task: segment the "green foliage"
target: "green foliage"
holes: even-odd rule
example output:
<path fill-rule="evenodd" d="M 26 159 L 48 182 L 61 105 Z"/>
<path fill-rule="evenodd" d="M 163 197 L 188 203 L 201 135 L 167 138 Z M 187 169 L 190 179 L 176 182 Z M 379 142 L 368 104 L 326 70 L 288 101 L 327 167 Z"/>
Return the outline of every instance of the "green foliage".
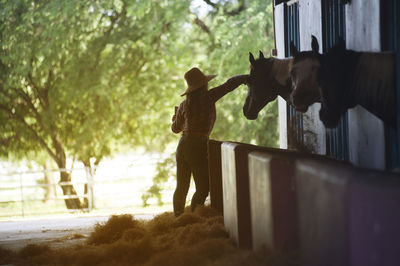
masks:
<path fill-rule="evenodd" d="M 249 73 L 249 51 L 258 54 L 259 49 L 267 55 L 274 46 L 272 6 L 271 1 L 213 1 L 218 3 L 201 19 L 208 28 L 209 32 L 193 23 L 190 31 L 183 37 L 190 52 L 192 60 L 188 62 L 188 68 L 192 66 L 199 66 L 206 73 L 218 74 L 217 78 L 210 83 L 210 87 L 216 86 L 224 82 L 230 77 L 234 75 Z M 247 92 L 247 87 L 241 86 L 235 91 L 226 96 L 217 103 L 217 119 L 211 137 L 215 139 L 237 141 L 272 147 L 277 147 L 278 134 L 277 127 L 277 103 L 271 103 L 259 114 L 259 118 L 254 121 L 247 120 L 243 114 L 242 109 Z M 237 13 L 233 12 L 239 9 L 242 4 L 245 8 Z"/>
<path fill-rule="evenodd" d="M 258 50 L 269 51 L 273 48 L 274 37 L 273 28 L 272 3 L 267 1 L 244 1 L 246 8 L 235 16 L 227 15 L 227 10 L 238 8 L 233 3 L 223 2 L 215 6 L 202 20 L 208 25 L 209 33 L 195 23 L 196 15 L 191 14 L 193 20 L 191 26 L 184 29 L 177 44 L 182 43 L 177 52 L 184 58 L 188 58 L 187 69 L 193 66 L 200 66 L 205 73 L 218 74 L 217 78 L 210 83 L 210 87 L 218 85 L 226 81 L 226 79 L 234 75 L 248 73 L 249 69 L 248 56 L 249 51 L 258 54 Z M 241 86 L 235 91 L 226 96 L 217 103 L 217 119 L 211 138 L 222 140 L 229 140 L 273 147 L 277 147 L 278 134 L 277 117 L 277 102 L 270 103 L 259 115 L 258 119 L 254 121 L 247 120 L 244 116 L 242 110 L 247 91 L 246 86 Z M 149 198 L 156 197 L 160 204 L 161 198 L 162 184 L 167 181 L 174 171 L 175 164 L 165 162 L 157 166 L 158 173 L 153 180 L 153 185 L 142 197 L 145 207 Z M 183 85 L 181 91 L 185 91 Z"/>
<path fill-rule="evenodd" d="M 171 107 L 164 102 L 170 94 L 166 88 L 175 82 L 168 81 L 171 73 L 163 59 L 169 46 L 174 44 L 167 38 L 173 38 L 182 23 L 183 14 L 187 11 L 188 4 L 181 1 L 68 1 L 56 0 L 41 2 L 24 0 L 26 1 L 2 1 L 0 15 L 1 27 L 0 66 L 1 70 L 0 83 L 0 151 L 3 156 L 19 154 L 21 158 L 28 152 L 45 150 L 56 160 L 63 160 L 65 152 L 85 162 L 94 157 L 97 161 L 108 155 L 120 145 L 156 147 L 161 150 L 168 139 L 166 118 L 168 113 L 166 107 Z"/>
<path fill-rule="evenodd" d="M 248 52 L 258 53 L 262 49 L 266 55 L 273 46 L 272 5 L 271 1 L 208 1 L 207 12 L 199 16 L 191 7 L 193 1 L 169 0 L 158 1 L 140 0 L 99 0 L 91 1 L 69 0 L 54 0 L 44 1 L 26 0 L 10 1 L 0 0 L 0 155 L 20 159 L 39 154 L 38 158 L 52 158 L 59 167 L 65 165 L 66 156 L 73 157 L 85 163 L 97 162 L 123 147 L 144 147 L 149 150 L 163 151 L 167 144 L 177 141 L 179 136 L 171 133 L 170 122 L 174 109 L 183 99 L 180 95 L 185 89 L 183 74 L 193 66 L 198 66 L 206 73 L 219 75 L 209 86 L 217 86 L 233 75 L 249 73 Z M 223 140 L 231 140 L 271 146 L 277 146 L 277 110 L 276 103 L 268 105 L 256 121 L 248 121 L 241 113 L 246 94 L 246 87 L 242 86 L 217 103 L 217 120 L 211 138 Z M 168 176 L 170 164 L 166 162 L 159 170 L 159 176 L 154 179 L 155 184 L 148 195 L 159 195 L 163 177 Z"/>
<path fill-rule="evenodd" d="M 214 65 L 218 66 L 218 70 L 222 77 L 245 73 L 249 73 L 249 63 L 248 58 L 249 52 L 258 53 L 258 49 L 262 51 L 267 55 L 273 47 L 274 39 L 272 24 L 272 4 L 268 1 L 245 1 L 247 8 L 236 16 L 226 16 L 220 9 L 212 22 L 216 30 L 215 37 L 220 41 L 216 47 L 210 54 L 210 58 L 214 61 Z M 218 119 L 213 132 L 212 137 L 217 139 L 226 140 L 233 140 L 248 143 L 252 143 L 260 145 L 276 147 L 278 135 L 277 128 L 277 103 L 268 105 L 260 114 L 258 119 L 254 121 L 246 120 L 243 114 L 242 109 L 248 88 L 242 86 L 231 94 L 226 96 L 217 103 Z"/>

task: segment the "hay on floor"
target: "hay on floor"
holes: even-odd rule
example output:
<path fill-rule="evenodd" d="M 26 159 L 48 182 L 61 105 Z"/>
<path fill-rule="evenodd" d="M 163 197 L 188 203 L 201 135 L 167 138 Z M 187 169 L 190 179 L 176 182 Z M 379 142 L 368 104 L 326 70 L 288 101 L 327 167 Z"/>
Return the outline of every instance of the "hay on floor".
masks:
<path fill-rule="evenodd" d="M 292 265 L 298 265 L 297 254 L 286 254 L 274 252 L 267 249 L 263 249 L 256 252 L 247 250 L 238 249 L 224 228 L 222 216 L 210 207 L 200 205 L 193 213 L 187 210 L 177 218 L 170 212 L 165 212 L 148 221 L 137 220 L 128 214 L 116 216 L 111 216 L 105 224 L 97 224 L 94 230 L 85 243 L 66 248 L 56 249 L 43 245 L 29 245 L 17 252 L 13 252 L 0 247 L 0 264 L 32 265 L 145 265 L 149 266 L 168 265 L 174 266 L 185 265 Z"/>

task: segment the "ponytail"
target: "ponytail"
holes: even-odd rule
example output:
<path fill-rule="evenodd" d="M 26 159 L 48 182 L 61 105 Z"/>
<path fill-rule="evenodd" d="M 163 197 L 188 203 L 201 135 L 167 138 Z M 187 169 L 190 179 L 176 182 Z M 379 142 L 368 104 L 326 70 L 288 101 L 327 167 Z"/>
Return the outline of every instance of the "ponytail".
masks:
<path fill-rule="evenodd" d="M 204 86 L 186 95 L 185 107 L 184 110 L 186 110 L 186 117 L 187 121 L 190 121 L 193 117 L 194 116 L 201 113 L 202 111 L 202 96 L 205 90 L 207 90 L 207 86 Z"/>

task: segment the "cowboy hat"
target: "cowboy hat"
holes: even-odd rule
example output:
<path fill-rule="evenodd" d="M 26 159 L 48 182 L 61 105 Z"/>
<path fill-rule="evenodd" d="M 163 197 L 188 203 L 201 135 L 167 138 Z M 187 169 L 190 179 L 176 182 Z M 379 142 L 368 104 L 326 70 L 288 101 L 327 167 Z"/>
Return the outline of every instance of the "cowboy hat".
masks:
<path fill-rule="evenodd" d="M 201 70 L 195 67 L 186 72 L 184 76 L 184 77 L 188 86 L 186 90 L 181 96 L 183 96 L 192 92 L 200 88 L 205 85 L 207 85 L 208 81 L 209 81 L 216 77 L 216 75 L 204 75 Z"/>

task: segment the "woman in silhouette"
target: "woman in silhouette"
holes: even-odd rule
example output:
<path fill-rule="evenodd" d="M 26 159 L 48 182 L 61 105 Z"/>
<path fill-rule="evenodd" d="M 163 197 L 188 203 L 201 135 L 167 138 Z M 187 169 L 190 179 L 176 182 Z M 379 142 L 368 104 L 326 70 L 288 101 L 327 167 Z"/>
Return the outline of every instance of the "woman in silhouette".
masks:
<path fill-rule="evenodd" d="M 221 85 L 208 90 L 208 82 L 217 75 L 204 75 L 200 69 L 196 68 L 192 68 L 184 75 L 187 85 L 187 90 L 180 96 L 186 96 L 186 100 L 182 101 L 179 107 L 175 107 L 175 113 L 172 119 L 172 123 L 171 130 L 175 133 L 183 132 L 177 147 L 176 157 L 177 169 L 177 184 L 173 199 L 174 215 L 178 216 L 183 213 L 192 173 L 195 182 L 196 190 L 191 201 L 191 211 L 194 211 L 197 205 L 203 205 L 208 195 L 209 189 L 208 152 L 207 148 L 209 136 L 213 128 L 216 118 L 216 111 L 215 104 L 219 99 L 239 86 L 246 83 L 248 75 L 240 75 L 229 78 L 226 82 Z"/>

